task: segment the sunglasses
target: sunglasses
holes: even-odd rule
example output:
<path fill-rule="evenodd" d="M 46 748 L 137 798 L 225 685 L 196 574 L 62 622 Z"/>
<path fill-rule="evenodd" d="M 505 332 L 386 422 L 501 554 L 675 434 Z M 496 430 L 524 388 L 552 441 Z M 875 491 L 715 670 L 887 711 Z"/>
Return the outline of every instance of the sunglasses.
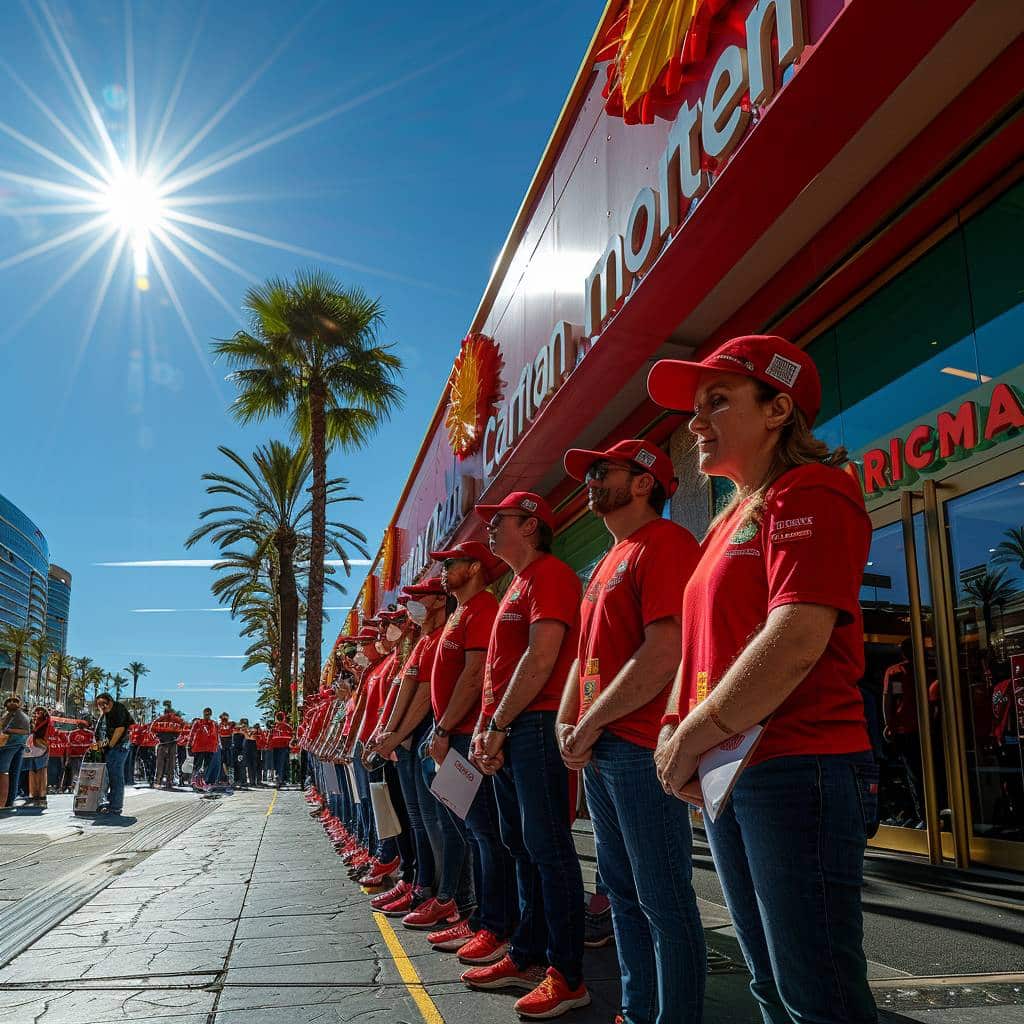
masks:
<path fill-rule="evenodd" d="M 585 475 L 585 483 L 603 481 L 611 471 L 624 470 L 632 476 L 642 475 L 651 471 L 637 466 L 615 464 L 600 460 L 589 467 Z"/>
<path fill-rule="evenodd" d="M 445 558 L 441 564 L 443 569 L 450 570 L 456 565 L 462 563 L 470 563 L 475 559 L 465 558 Z"/>
<path fill-rule="evenodd" d="M 486 524 L 486 530 L 490 533 L 496 532 L 500 528 L 501 520 L 512 519 L 524 520 L 534 518 L 529 515 L 518 513 L 509 513 L 505 514 L 496 514 L 489 523 Z"/>

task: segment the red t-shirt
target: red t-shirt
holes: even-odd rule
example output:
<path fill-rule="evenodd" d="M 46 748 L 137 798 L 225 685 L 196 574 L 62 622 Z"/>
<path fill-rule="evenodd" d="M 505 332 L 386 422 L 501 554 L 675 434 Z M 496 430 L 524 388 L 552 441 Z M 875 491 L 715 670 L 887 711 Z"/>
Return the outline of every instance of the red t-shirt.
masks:
<path fill-rule="evenodd" d="M 912 664 L 904 661 L 890 666 L 885 672 L 882 687 L 883 699 L 888 695 L 893 699 L 893 715 L 889 726 L 895 734 L 901 735 L 916 734 L 918 730 L 915 684 Z"/>
<path fill-rule="evenodd" d="M 158 746 L 158 740 L 156 735 L 148 724 L 141 724 L 138 728 L 136 743 L 143 748 L 152 748 Z"/>
<path fill-rule="evenodd" d="M 283 749 L 289 747 L 292 736 L 292 730 L 286 721 L 275 721 L 270 729 L 269 738 L 269 745 L 270 749 Z"/>
<path fill-rule="evenodd" d="M 611 548 L 595 569 L 582 599 L 579 657 L 580 718 L 606 686 L 610 684 L 643 643 L 645 627 L 659 620 L 681 616 L 684 587 L 700 556 L 699 544 L 690 532 L 667 519 L 654 519 Z M 607 731 L 620 738 L 652 750 L 656 745 L 666 697 L 664 690 L 644 706 L 607 725 Z M 665 691 L 672 685 L 668 679 Z"/>
<path fill-rule="evenodd" d="M 269 749 L 269 732 L 261 728 L 262 729 L 255 730 L 255 739 L 258 750 L 263 751 Z"/>
<path fill-rule="evenodd" d="M 447 708 L 466 663 L 466 652 L 471 651 L 486 652 L 499 605 L 493 594 L 483 589 L 463 605 L 456 608 L 439 632 L 434 659 L 430 674 L 432 707 L 435 722 L 440 720 Z M 450 732 L 463 735 L 472 734 L 479 715 L 479 708 L 472 706 L 464 717 Z"/>
<path fill-rule="evenodd" d="M 211 719 L 196 718 L 192 723 L 189 734 L 188 747 L 194 753 L 212 753 L 218 749 L 218 731 L 217 724 Z"/>
<path fill-rule="evenodd" d="M 742 524 L 743 504 L 711 529 L 701 545 L 702 556 L 686 588 L 683 608 L 681 717 L 698 704 L 714 688 L 774 608 L 803 602 L 835 608 L 840 613 L 826 649 L 817 663 L 773 715 L 751 762 L 758 763 L 781 756 L 862 752 L 870 749 L 858 681 L 864 675 L 863 636 L 859 592 L 870 542 L 871 527 L 857 481 L 839 468 L 813 464 L 793 468 L 777 480 L 766 496 L 761 524 Z"/>
<path fill-rule="evenodd" d="M 395 656 L 393 651 L 370 669 L 371 675 L 366 685 L 366 700 L 364 714 L 359 736 L 360 742 L 366 743 L 379 723 L 381 710 L 393 672 Z"/>
<path fill-rule="evenodd" d="M 514 576 L 502 599 L 490 638 L 483 686 L 482 709 L 485 716 L 493 715 L 515 670 L 528 646 L 530 625 L 539 621 L 552 620 L 564 623 L 567 627 L 555 665 L 547 682 L 526 710 L 557 710 L 569 669 L 577 653 L 579 642 L 581 584 L 575 572 L 565 563 L 550 554 L 541 554 L 522 571 Z"/>

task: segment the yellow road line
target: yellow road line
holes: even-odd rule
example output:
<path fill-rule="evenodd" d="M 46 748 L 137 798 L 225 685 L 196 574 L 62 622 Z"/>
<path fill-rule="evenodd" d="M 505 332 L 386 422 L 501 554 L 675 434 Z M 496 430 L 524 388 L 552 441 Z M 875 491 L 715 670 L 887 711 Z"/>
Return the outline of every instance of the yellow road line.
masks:
<path fill-rule="evenodd" d="M 266 817 L 269 817 L 273 810 L 278 796 L 278 791 L 274 791 L 268 810 L 266 813 Z"/>
<path fill-rule="evenodd" d="M 426 991 L 416 970 L 401 944 L 388 919 L 380 913 L 374 913 L 373 917 L 396 964 L 401 978 L 420 1012 L 426 1024 L 445 1024 L 444 1019 L 432 999 Z"/>

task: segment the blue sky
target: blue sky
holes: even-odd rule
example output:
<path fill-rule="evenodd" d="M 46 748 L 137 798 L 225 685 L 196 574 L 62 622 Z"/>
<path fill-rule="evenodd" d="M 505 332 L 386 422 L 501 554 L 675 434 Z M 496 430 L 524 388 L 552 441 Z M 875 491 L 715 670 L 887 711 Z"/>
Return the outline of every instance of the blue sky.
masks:
<path fill-rule="evenodd" d="M 74 574 L 68 649 L 114 671 L 139 658 L 152 669 L 139 690 L 195 713 L 206 704 L 240 715 L 252 712 L 259 670 L 241 673 L 243 642 L 209 594 L 210 572 L 200 567 L 110 567 L 98 563 L 211 558 L 212 549 L 185 551 L 183 544 L 206 500 L 200 475 L 222 467 L 218 443 L 246 453 L 272 436 L 287 436 L 284 425 L 238 426 L 226 413 L 233 392 L 209 354 L 209 339 L 234 333 L 248 275 L 261 279 L 317 264 L 380 297 L 387 311 L 386 340 L 394 342 L 406 365 L 407 406 L 364 453 L 332 456 L 329 473 L 346 476 L 363 502 L 345 506 L 345 520 L 366 532 L 375 550 L 454 357 L 602 9 L 596 0 L 514 5 L 492 2 L 411 3 L 149 2 L 11 0 L 0 12 L 0 303 L 0 393 L 3 403 L 0 491 L 33 518 L 49 540 L 51 558 Z M 211 174 L 181 186 L 178 198 L 209 197 L 209 205 L 178 208 L 194 220 L 174 222 L 206 251 L 170 237 L 205 285 L 165 246 L 148 263 L 149 291 L 137 292 L 130 242 L 113 264 L 115 238 L 99 243 L 94 229 L 47 248 L 96 216 L 71 188 L 94 189 L 67 165 L 97 176 L 82 150 L 105 168 L 104 132 L 124 163 L 130 159 L 132 106 L 137 126 L 135 151 L 144 154 L 166 124 L 153 165 L 161 170 L 187 150 L 174 174 L 207 168 Z M 345 612 L 336 611 L 324 640 L 328 643 Z M 354 596 L 365 570 L 356 570 L 348 587 Z M 287 252 L 252 238 L 284 242 Z"/>

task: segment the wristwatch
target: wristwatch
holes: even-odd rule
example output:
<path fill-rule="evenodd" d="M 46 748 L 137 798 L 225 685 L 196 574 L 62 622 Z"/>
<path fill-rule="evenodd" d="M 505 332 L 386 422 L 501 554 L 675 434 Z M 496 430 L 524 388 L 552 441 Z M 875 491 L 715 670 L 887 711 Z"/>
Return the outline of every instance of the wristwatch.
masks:
<path fill-rule="evenodd" d="M 450 731 L 439 726 L 434 726 L 434 733 L 436 737 L 443 738 L 448 738 L 450 734 Z"/>
<path fill-rule="evenodd" d="M 502 727 L 498 725 L 493 717 L 489 721 L 487 727 L 487 732 L 498 732 L 503 734 L 507 733 L 508 726 Z"/>

